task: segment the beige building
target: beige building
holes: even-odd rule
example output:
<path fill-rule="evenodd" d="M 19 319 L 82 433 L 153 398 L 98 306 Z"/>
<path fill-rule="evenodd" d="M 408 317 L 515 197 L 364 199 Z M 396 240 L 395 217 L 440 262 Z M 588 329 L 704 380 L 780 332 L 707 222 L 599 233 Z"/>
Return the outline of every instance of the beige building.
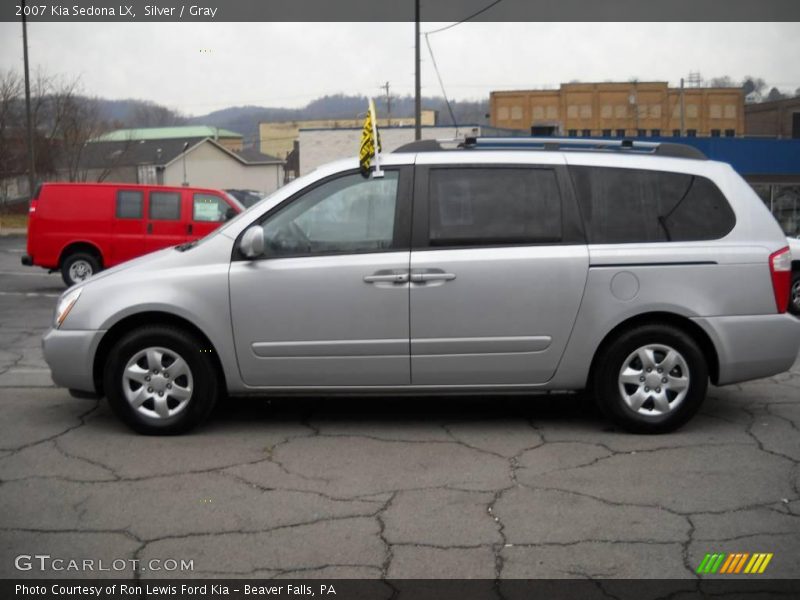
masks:
<path fill-rule="evenodd" d="M 263 122 L 259 124 L 260 151 L 265 154 L 285 159 L 294 147 L 294 142 L 299 140 L 299 133 L 302 128 L 307 130 L 316 129 L 326 130 L 331 129 L 344 129 L 359 128 L 363 126 L 363 118 L 357 119 L 335 119 L 277 122 Z M 406 118 L 376 119 L 379 128 L 398 127 L 413 127 L 415 123 L 415 118 Z M 434 126 L 436 122 L 436 110 L 423 110 L 421 114 L 421 126 Z"/>
<path fill-rule="evenodd" d="M 744 99 L 742 91 L 738 88 L 670 88 L 666 82 L 625 82 L 621 83 L 576 83 L 562 84 L 558 90 L 498 91 L 490 94 L 490 124 L 495 127 L 529 131 L 534 135 L 595 136 L 680 136 L 682 127 L 686 136 L 741 136 L 744 132 Z"/>
<path fill-rule="evenodd" d="M 358 157 L 362 129 L 360 126 L 347 129 L 304 129 L 299 131 L 299 174 L 304 175 L 324 164 L 338 159 Z M 450 126 L 421 127 L 421 140 L 436 139 L 452 139 L 481 135 L 481 129 L 477 126 L 465 126 L 457 128 Z M 381 142 L 383 153 L 389 153 L 401 146 L 414 141 L 416 128 L 412 127 L 393 127 L 380 129 Z"/>

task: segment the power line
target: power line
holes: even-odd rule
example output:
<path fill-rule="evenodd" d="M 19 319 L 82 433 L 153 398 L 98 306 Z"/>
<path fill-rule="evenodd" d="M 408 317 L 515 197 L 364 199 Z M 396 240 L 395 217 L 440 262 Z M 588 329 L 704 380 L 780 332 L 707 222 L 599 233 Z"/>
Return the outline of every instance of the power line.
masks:
<path fill-rule="evenodd" d="M 450 29 L 459 25 L 474 18 L 490 9 L 494 6 L 501 2 L 503 0 L 496 0 L 491 3 L 478 11 L 463 19 L 457 22 L 439 29 L 428 32 L 425 33 L 426 37 L 430 34 L 434 34 L 440 32 Z"/>
<path fill-rule="evenodd" d="M 429 33 L 425 33 L 425 41 L 432 59 L 432 63 L 440 85 L 444 98 L 447 107 L 453 124 L 456 128 L 458 130 L 458 125 L 455 118 L 453 111 L 445 90 L 444 86 L 428 37 Z M 458 135 L 458 131 L 455 134 Z"/>

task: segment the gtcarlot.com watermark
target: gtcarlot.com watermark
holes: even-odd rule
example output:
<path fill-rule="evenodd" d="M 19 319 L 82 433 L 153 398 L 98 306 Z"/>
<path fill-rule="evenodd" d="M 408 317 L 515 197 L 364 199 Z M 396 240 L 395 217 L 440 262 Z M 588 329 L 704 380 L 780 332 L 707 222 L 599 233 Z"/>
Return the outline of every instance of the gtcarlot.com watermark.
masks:
<path fill-rule="evenodd" d="M 101 559 L 55 557 L 47 554 L 37 554 L 33 555 L 21 554 L 14 559 L 14 566 L 19 571 L 58 572 L 121 572 L 125 571 L 142 572 L 161 572 L 190 571 L 194 570 L 193 560 L 155 558 L 147 560 L 117 558 L 109 560 Z"/>

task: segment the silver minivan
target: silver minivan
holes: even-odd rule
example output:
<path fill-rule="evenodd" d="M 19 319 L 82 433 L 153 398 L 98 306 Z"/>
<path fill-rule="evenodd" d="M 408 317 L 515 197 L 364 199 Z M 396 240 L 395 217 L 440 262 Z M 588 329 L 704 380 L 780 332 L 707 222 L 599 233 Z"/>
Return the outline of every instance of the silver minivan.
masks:
<path fill-rule="evenodd" d="M 53 380 L 78 395 L 106 395 L 113 411 L 137 432 L 168 435 L 189 430 L 207 417 L 216 402 L 227 395 L 286 393 L 491 393 L 589 389 L 609 419 L 625 430 L 649 433 L 669 432 L 685 423 L 700 407 L 709 381 L 721 385 L 774 375 L 792 367 L 800 346 L 800 320 L 786 314 L 791 278 L 791 256 L 781 229 L 759 198 L 728 164 L 710 161 L 690 148 L 668 144 L 595 143 L 587 148 L 568 140 L 526 140 L 529 148 L 516 148 L 513 141 L 471 139 L 459 149 L 443 149 L 435 142 L 416 143 L 382 157 L 382 173 L 361 174 L 357 159 L 334 162 L 290 183 L 204 239 L 165 250 L 119 265 L 67 290 L 59 300 L 53 324 L 42 342 Z"/>

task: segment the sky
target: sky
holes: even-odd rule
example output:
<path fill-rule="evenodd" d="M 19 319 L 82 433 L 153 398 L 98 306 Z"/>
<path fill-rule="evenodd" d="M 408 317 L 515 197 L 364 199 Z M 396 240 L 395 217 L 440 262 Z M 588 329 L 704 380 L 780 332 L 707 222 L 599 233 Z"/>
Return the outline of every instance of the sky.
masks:
<path fill-rule="evenodd" d="M 379 87 L 388 81 L 392 95 L 409 95 L 414 93 L 414 24 L 406 23 L 28 23 L 30 68 L 68 79 L 79 77 L 84 94 L 114 99 L 135 98 L 157 102 L 188 115 L 199 115 L 230 106 L 301 107 L 321 95 L 341 93 L 378 96 L 384 93 Z M 428 37 L 448 96 L 457 100 L 484 99 L 493 90 L 548 88 L 568 81 L 667 81 L 674 86 L 691 72 L 700 72 L 704 78 L 727 75 L 736 80 L 752 74 L 788 93 L 800 88 L 800 23 L 513 23 L 465 23 Z M 22 36 L 20 23 L 0 23 L 0 70 L 22 70 Z M 424 95 L 442 95 L 423 36 L 422 45 L 422 86 Z M 422 23 L 423 34 L 450 23 Z"/>

